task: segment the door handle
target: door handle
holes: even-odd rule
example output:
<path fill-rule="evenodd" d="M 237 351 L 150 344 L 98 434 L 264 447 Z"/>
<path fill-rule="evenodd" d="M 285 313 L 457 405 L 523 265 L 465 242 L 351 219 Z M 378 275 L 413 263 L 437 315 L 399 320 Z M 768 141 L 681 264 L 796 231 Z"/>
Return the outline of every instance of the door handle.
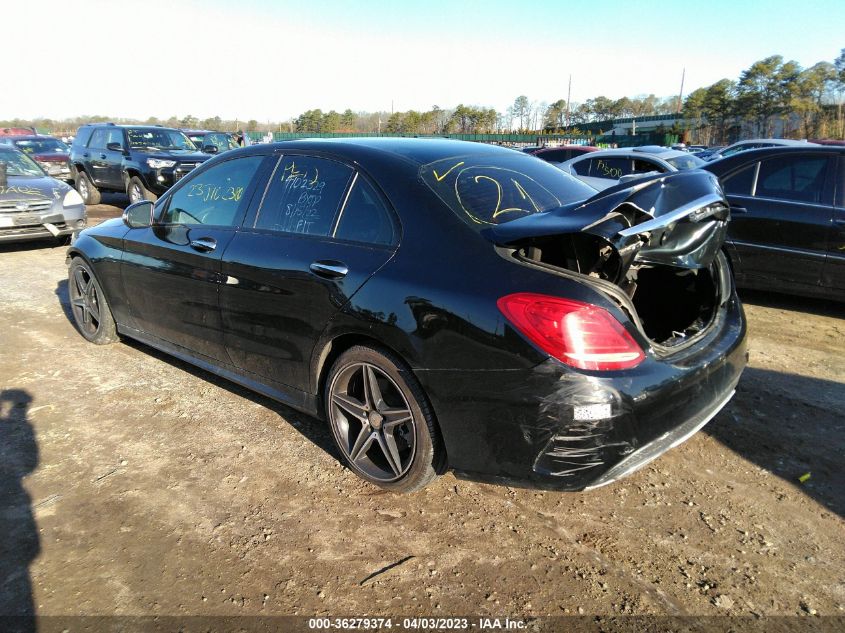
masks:
<path fill-rule="evenodd" d="M 348 272 L 348 267 L 341 262 L 333 260 L 324 260 L 322 261 L 315 261 L 310 266 L 310 270 L 315 274 L 319 276 L 331 279 L 339 279 L 345 277 Z"/>
<path fill-rule="evenodd" d="M 730 210 L 732 214 L 745 214 L 748 212 L 746 207 L 736 206 L 731 205 Z"/>
<path fill-rule="evenodd" d="M 84 159 L 89 157 L 89 152 L 88 154 L 87 152 L 83 154 Z"/>
<path fill-rule="evenodd" d="M 100 154 L 100 158 L 102 159 L 106 159 L 106 154 Z"/>
<path fill-rule="evenodd" d="M 189 245 L 195 250 L 202 252 L 208 252 L 212 251 L 216 248 L 217 244 L 216 239 L 209 237 L 201 237 L 194 239 L 190 240 Z"/>

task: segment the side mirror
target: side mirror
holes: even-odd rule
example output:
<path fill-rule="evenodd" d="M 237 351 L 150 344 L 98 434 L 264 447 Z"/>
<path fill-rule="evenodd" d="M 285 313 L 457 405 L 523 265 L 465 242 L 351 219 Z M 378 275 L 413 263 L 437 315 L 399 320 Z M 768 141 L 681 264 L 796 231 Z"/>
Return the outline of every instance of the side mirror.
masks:
<path fill-rule="evenodd" d="M 121 143 L 117 142 L 108 142 L 106 148 L 110 151 L 123 151 L 123 147 Z"/>
<path fill-rule="evenodd" d="M 153 223 L 153 216 L 154 204 L 150 201 L 143 200 L 135 203 L 127 207 L 124 211 L 122 218 L 125 224 L 130 228 L 141 228 L 150 227 Z"/>
<path fill-rule="evenodd" d="M 218 149 L 216 145 L 212 145 L 208 144 L 210 145 L 204 145 L 202 148 L 202 152 L 210 154 L 213 154 L 218 153 Z"/>

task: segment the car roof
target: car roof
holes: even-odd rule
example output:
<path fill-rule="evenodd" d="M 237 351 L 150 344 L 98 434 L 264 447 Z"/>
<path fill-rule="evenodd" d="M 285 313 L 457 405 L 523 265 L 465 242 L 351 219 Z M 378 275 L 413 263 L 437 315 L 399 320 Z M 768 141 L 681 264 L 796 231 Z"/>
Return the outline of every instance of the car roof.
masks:
<path fill-rule="evenodd" d="M 104 123 L 91 123 L 80 126 L 80 128 L 90 127 L 93 128 L 118 128 L 125 129 L 129 128 L 134 129 L 169 130 L 174 131 L 183 131 L 178 128 L 158 125 L 144 124 L 126 124 Z"/>
<path fill-rule="evenodd" d="M 845 154 L 845 146 L 832 146 L 804 143 L 799 146 L 794 144 L 751 149 L 707 163 L 701 167 L 710 171 L 727 171 L 750 162 L 755 162 L 769 156 L 779 155 L 816 153 L 829 154 Z"/>
<path fill-rule="evenodd" d="M 686 156 L 690 153 L 680 150 L 674 150 L 658 146 L 642 146 L 633 148 L 616 148 L 600 150 L 596 152 L 592 152 L 576 157 L 570 160 L 573 162 L 590 158 L 600 158 L 604 156 L 613 157 L 625 156 L 636 157 L 646 154 L 656 158 L 664 160 L 678 156 Z"/>
<path fill-rule="evenodd" d="M 49 139 L 60 140 L 50 135 L 34 134 L 26 135 L 9 136 L 3 137 L 12 141 L 21 140 L 32 140 Z"/>
<path fill-rule="evenodd" d="M 755 143 L 770 143 L 774 145 L 785 146 L 812 146 L 817 144 L 804 140 L 788 139 L 762 138 L 758 138 L 756 139 L 748 139 L 736 142 L 728 146 L 729 147 L 746 144 Z"/>
<path fill-rule="evenodd" d="M 299 139 L 266 144 L 258 144 L 227 152 L 226 156 L 232 156 L 231 152 L 250 153 L 266 153 L 267 148 L 280 149 L 290 149 L 327 152 L 351 158 L 368 155 L 393 156 L 419 164 L 425 164 L 446 158 L 470 155 L 486 155 L 510 158 L 521 155 L 508 148 L 483 143 L 439 138 L 383 137 L 345 137 L 341 138 Z M 526 160 L 531 156 L 525 153 Z"/>

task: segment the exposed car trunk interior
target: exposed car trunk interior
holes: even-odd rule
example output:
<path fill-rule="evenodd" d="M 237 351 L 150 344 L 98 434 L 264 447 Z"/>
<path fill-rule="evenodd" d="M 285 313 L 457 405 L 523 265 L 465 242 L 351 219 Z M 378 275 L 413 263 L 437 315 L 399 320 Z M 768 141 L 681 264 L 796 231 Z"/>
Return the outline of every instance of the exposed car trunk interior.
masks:
<path fill-rule="evenodd" d="M 616 276 L 621 264 L 615 250 L 597 240 L 579 233 L 579 235 L 532 240 L 533 244 L 518 249 L 515 254 L 519 258 L 575 272 L 614 283 L 631 299 L 646 336 L 656 344 L 666 347 L 671 347 L 682 344 L 704 330 L 710 324 L 721 301 L 720 276 L 716 260 L 707 268 L 693 269 L 656 264 L 632 264 L 621 279 Z"/>
<path fill-rule="evenodd" d="M 629 298 L 622 307 L 629 312 L 634 309 L 633 319 L 652 342 L 661 348 L 678 348 L 705 331 L 714 320 L 720 305 L 727 299 L 730 281 L 726 260 L 719 254 L 726 235 L 729 209 L 715 181 L 704 175 L 691 173 L 685 176 L 679 174 L 627 189 L 621 189 L 596 197 L 576 208 L 562 208 L 545 216 L 510 222 L 491 231 L 496 242 L 510 248 L 514 256 L 525 261 L 581 274 L 598 281 L 603 289 L 619 289 Z"/>

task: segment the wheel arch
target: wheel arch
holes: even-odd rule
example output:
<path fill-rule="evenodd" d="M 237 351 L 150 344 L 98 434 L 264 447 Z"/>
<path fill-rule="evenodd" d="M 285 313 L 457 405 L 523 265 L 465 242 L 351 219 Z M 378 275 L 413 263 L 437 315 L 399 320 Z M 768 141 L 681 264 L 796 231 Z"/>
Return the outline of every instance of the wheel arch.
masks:
<path fill-rule="evenodd" d="M 349 349 L 357 345 L 363 345 L 387 351 L 401 359 L 419 384 L 426 399 L 429 410 L 433 418 L 438 441 L 444 456 L 443 463 L 439 470 L 444 470 L 448 460 L 447 446 L 441 429 L 436 410 L 428 394 L 408 361 L 402 353 L 382 340 L 366 334 L 355 332 L 351 332 L 338 335 L 324 342 L 317 352 L 313 355 L 312 366 L 312 384 L 316 391 L 316 399 L 318 418 L 328 420 L 327 413 L 324 408 L 323 395 L 329 371 L 337 358 Z"/>

